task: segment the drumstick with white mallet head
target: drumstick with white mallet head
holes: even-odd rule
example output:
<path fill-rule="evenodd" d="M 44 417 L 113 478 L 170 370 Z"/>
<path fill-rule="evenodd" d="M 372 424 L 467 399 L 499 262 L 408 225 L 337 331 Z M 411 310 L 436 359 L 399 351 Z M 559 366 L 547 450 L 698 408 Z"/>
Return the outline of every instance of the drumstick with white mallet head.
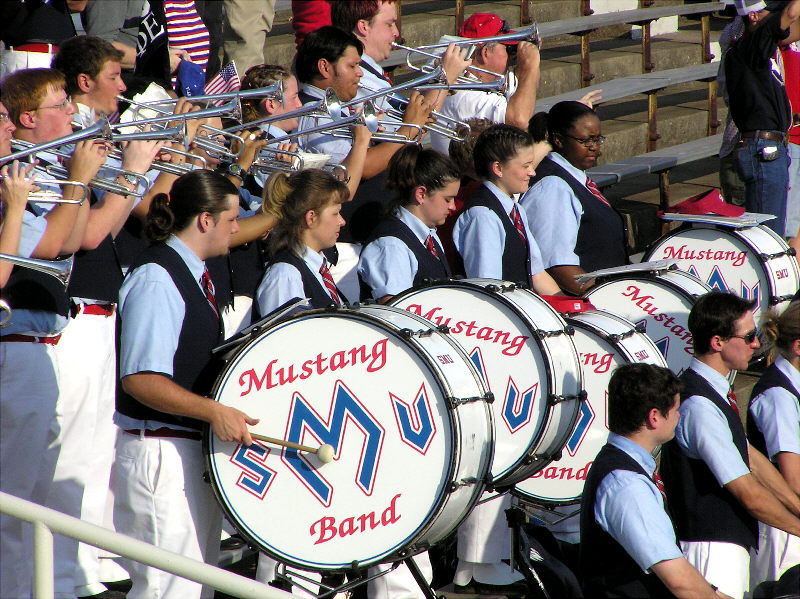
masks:
<path fill-rule="evenodd" d="M 250 435 L 252 439 L 258 440 L 292 449 L 309 453 L 316 454 L 321 463 L 328 463 L 332 461 L 334 456 L 335 451 L 332 445 L 328 444 L 324 444 L 317 448 L 312 447 L 280 439 L 251 432 Z"/>

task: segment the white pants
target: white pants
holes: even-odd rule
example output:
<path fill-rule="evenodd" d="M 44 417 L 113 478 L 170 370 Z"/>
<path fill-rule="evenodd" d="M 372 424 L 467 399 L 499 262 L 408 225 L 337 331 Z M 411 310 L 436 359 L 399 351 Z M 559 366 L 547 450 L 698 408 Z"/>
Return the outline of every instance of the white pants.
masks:
<path fill-rule="evenodd" d="M 750 584 L 751 590 L 763 581 L 776 581 L 791 567 L 800 563 L 800 538 L 759 522 L 759 551 L 751 551 L 750 572 Z"/>
<path fill-rule="evenodd" d="M 242 295 L 236 295 L 233 299 L 233 304 L 228 308 L 224 310 L 222 316 L 224 327 L 224 338 L 229 339 L 237 333 L 251 324 L 253 298 Z"/>
<path fill-rule="evenodd" d="M 0 342 L 0 491 L 43 505 L 50 488 L 58 452 L 57 441 L 60 423 L 57 413 L 58 383 L 58 362 L 52 345 L 18 342 Z M 31 525 L 9 516 L 0 514 L 0 598 L 29 597 L 32 589 L 32 575 L 33 553 Z"/>
<path fill-rule="evenodd" d="M 116 454 L 114 523 L 117 531 L 187 557 L 216 565 L 219 551 L 221 524 L 221 514 L 210 485 L 203 480 L 205 468 L 200 441 L 184 439 L 144 437 L 121 432 L 118 437 Z M 130 574 L 133 583 L 127 599 L 195 599 L 201 597 L 213 597 L 214 590 L 155 568 L 125 559 L 123 564 Z"/>
<path fill-rule="evenodd" d="M 506 493 L 498 498 L 479 503 L 459 527 L 457 532 L 459 561 L 454 580 L 455 584 L 466 585 L 472 579 L 485 584 L 504 585 L 523 579 L 522 575 L 500 560 L 510 559 L 511 545 L 511 533 L 504 511 L 511 507 L 511 495 Z M 487 499 L 490 495 L 485 493 L 482 499 Z"/>
<path fill-rule="evenodd" d="M 0 57 L 0 79 L 18 70 L 32 68 L 49 68 L 53 57 L 55 53 L 17 51 L 9 49 L 3 45 Z"/>
<path fill-rule="evenodd" d="M 730 543 L 716 542 L 687 542 L 681 541 L 680 546 L 684 556 L 704 577 L 711 584 L 717 587 L 719 591 L 735 599 L 742 599 L 749 590 L 749 565 L 750 557 L 748 551 L 742 546 Z"/>
<path fill-rule="evenodd" d="M 47 501 L 47 506 L 94 524 L 103 524 L 117 429 L 113 423 L 116 375 L 115 350 L 115 317 L 78 313 L 68 324 L 59 343 L 55 348 L 60 368 L 59 412 L 64 415 L 60 435 L 60 450 L 52 486 Z M 99 557 L 97 548 L 82 544 L 67 536 L 57 535 L 54 539 L 54 557 L 55 597 L 67 599 L 91 590 L 104 591 L 99 585 Z"/>

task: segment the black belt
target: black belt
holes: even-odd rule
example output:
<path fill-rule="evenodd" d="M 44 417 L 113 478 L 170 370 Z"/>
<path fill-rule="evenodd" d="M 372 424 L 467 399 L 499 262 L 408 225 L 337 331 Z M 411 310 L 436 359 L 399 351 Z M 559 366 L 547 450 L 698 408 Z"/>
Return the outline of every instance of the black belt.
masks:
<path fill-rule="evenodd" d="M 786 145 L 788 138 L 788 134 L 780 131 L 758 130 L 753 131 L 745 131 L 740 133 L 741 138 L 745 139 L 756 138 L 780 142 Z"/>
<path fill-rule="evenodd" d="M 195 440 L 202 440 L 202 434 L 198 431 L 193 431 L 173 429 L 166 427 L 162 427 L 154 430 L 147 429 L 143 430 L 137 429 L 130 429 L 124 430 L 125 433 L 137 436 L 143 435 L 146 437 L 169 438 L 177 438 Z"/>

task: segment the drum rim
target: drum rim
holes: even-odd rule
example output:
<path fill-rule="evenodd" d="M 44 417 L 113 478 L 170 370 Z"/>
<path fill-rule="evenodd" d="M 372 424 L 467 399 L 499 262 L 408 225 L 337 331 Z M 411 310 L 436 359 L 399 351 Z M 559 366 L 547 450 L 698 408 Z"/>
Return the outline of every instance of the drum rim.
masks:
<path fill-rule="evenodd" d="M 336 314 L 364 320 L 394 335 L 422 359 L 437 382 L 444 397 L 448 397 L 446 391 L 451 391 L 449 384 L 443 385 L 443 379 L 432 360 L 415 343 L 409 343 L 398 331 L 388 327 L 386 322 L 369 313 L 360 311 L 357 306 L 307 310 L 288 315 L 269 324 L 246 342 L 242 342 L 227 358 L 212 387 L 210 397 L 216 401 L 221 385 L 232 365 L 247 348 L 267 335 L 296 321 Z M 345 565 L 326 567 L 298 561 L 284 555 L 280 555 L 256 540 L 248 531 L 243 520 L 234 512 L 231 503 L 223 499 L 215 470 L 211 447 L 211 426 L 204 422 L 201 444 L 206 474 L 217 504 L 230 523 L 250 544 L 274 558 L 295 567 L 317 572 L 335 572 L 346 571 L 354 567 L 352 561 Z M 413 547 L 426 533 L 441 514 L 449 496 L 446 485 L 428 511 L 422 523 L 396 546 L 391 548 L 379 558 L 357 563 L 363 565 L 371 566 L 396 560 L 400 554 Z M 443 480 L 452 480 L 456 469 L 460 445 L 457 433 L 461 427 L 453 409 L 447 409 L 451 421 L 450 434 L 451 454 L 448 461 L 447 472 Z M 473 504 L 486 487 L 486 475 L 474 485 Z M 485 385 L 478 375 L 475 383 L 486 393 Z M 462 356 L 470 367 L 474 367 L 461 349 Z M 450 345 L 459 351 L 460 348 L 450 340 Z M 492 460 L 487 458 L 487 473 Z M 453 526 L 448 534 L 452 534 L 457 526 Z M 493 425 L 488 430 L 493 437 Z M 493 441 L 490 445 L 490 455 L 493 451 Z M 391 306 L 380 306 L 380 308 L 394 308 Z M 487 409 L 490 419 L 492 411 Z"/>
<path fill-rule="evenodd" d="M 784 302 L 778 301 L 777 288 L 777 281 L 772 270 L 765 267 L 765 263 L 759 259 L 763 252 L 754 246 L 752 241 L 743 234 L 747 231 L 756 230 L 765 234 L 774 241 L 781 242 L 785 245 L 785 241 L 776 233 L 764 225 L 759 225 L 744 227 L 727 227 L 723 225 L 714 225 L 707 223 L 686 223 L 653 241 L 648 247 L 643 256 L 642 261 L 650 260 L 658 244 L 682 232 L 697 229 L 703 229 L 725 231 L 741 241 L 752 252 L 759 257 L 758 263 L 769 287 L 769 293 L 761 309 L 765 313 Z M 797 260 L 789 260 L 798 281 L 800 281 L 800 267 Z"/>
<path fill-rule="evenodd" d="M 697 283 L 704 288 L 706 293 L 713 289 L 698 277 L 687 271 L 678 268 L 674 268 L 664 271 L 639 271 L 626 276 L 624 273 L 603 278 L 601 282 L 594 285 L 585 294 L 587 299 L 591 299 L 592 294 L 606 286 L 623 281 L 645 280 L 650 283 L 662 283 L 671 288 L 679 292 L 679 294 L 695 302 L 700 296 L 691 293 L 680 285 L 675 281 L 669 279 L 664 275 L 673 275 L 688 279 L 693 283 Z"/>
<path fill-rule="evenodd" d="M 525 315 L 517 306 L 498 291 L 492 291 L 485 286 L 468 280 L 460 280 L 448 279 L 410 288 L 393 297 L 387 304 L 394 307 L 397 303 L 410 296 L 430 289 L 451 287 L 470 289 L 497 299 L 519 317 L 542 353 L 547 358 L 543 360 L 546 371 L 548 381 L 547 398 L 555 393 L 555 373 L 552 366 L 552 357 L 550 351 L 532 328 L 532 324 Z M 509 479 L 518 471 L 525 461 L 529 460 L 536 461 L 537 457 L 538 442 L 551 423 L 554 415 L 553 406 L 547 401 L 546 406 L 546 412 L 541 425 L 525 452 L 508 468 L 502 474 L 495 477 L 489 472 L 492 488 L 509 486 Z M 512 282 L 495 280 L 498 288 L 505 289 L 511 286 L 510 291 L 525 291 L 526 289 Z M 541 300 L 541 305 L 546 307 L 564 323 L 563 318 L 536 294 L 532 292 L 535 296 Z M 575 410 L 571 429 L 577 420 L 579 410 Z M 566 335 L 566 322 L 563 328 Z"/>

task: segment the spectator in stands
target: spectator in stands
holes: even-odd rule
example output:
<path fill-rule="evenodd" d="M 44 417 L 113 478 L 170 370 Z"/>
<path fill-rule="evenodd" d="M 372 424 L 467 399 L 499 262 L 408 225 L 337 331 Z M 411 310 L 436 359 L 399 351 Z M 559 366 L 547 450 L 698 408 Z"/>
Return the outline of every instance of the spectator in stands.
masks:
<path fill-rule="evenodd" d="M 800 226 L 800 40 L 800 19 L 792 25 L 790 37 L 785 40 L 792 42 L 782 44 L 780 48 L 780 56 L 786 85 L 786 89 L 792 112 L 792 124 L 789 130 L 788 151 L 790 160 L 789 169 L 789 191 L 787 201 L 787 210 L 785 236 L 789 238 L 794 236 Z"/>
<path fill-rule="evenodd" d="M 580 295 L 587 285 L 577 284 L 573 275 L 623 265 L 628 262 L 624 225 L 621 217 L 586 174 L 586 170 L 596 165 L 605 139 L 601 132 L 600 120 L 592 108 L 579 101 L 558 102 L 548 113 L 538 113 L 531 122 L 530 130 L 536 140 L 548 139 L 553 149 L 536 169 L 536 174 L 531 180 L 533 184 L 521 199 L 530 227 L 542 250 L 542 258 L 545 266 L 564 292 Z"/>
<path fill-rule="evenodd" d="M 755 0 L 736 0 L 737 11 L 746 24 L 745 34 L 729 48 L 725 56 L 725 71 L 732 116 L 742 138 L 738 151 L 738 167 L 746 188 L 746 207 L 749 212 L 766 213 L 776 217 L 764 223 L 780 235 L 785 233 L 789 159 L 787 149 L 787 133 L 792 122 L 791 109 L 784 84 L 775 62 L 778 43 L 789 36 L 789 28 L 800 16 L 800 0 L 786 2 Z"/>
<path fill-rule="evenodd" d="M 234 61 L 239 72 L 245 72 L 253 66 L 265 62 L 264 50 L 266 38 L 272 28 L 275 12 L 275 0 L 224 0 L 225 11 L 224 34 L 224 49 L 226 57 L 225 62 Z"/>
<path fill-rule="evenodd" d="M 85 12 L 86 20 L 86 33 L 91 36 L 97 36 L 111 43 L 118 50 L 123 53 L 120 63 L 124 70 L 132 70 L 135 66 L 138 28 L 142 16 L 145 0 L 105 0 L 101 2 L 94 1 L 89 3 Z"/>
<path fill-rule="evenodd" d="M 0 79 L 17 70 L 28 68 L 48 68 L 53 55 L 57 52 L 60 43 L 76 35 L 76 31 L 71 16 L 71 12 L 82 12 L 86 7 L 88 0 L 54 0 L 47 2 L 42 1 L 6 0 L 0 4 L 0 36 L 4 47 L 0 49 Z"/>
<path fill-rule="evenodd" d="M 540 75 L 540 59 L 539 48 L 531 42 L 509 42 L 508 45 L 517 45 L 516 66 L 514 72 L 516 80 L 516 89 L 506 93 L 490 91 L 462 90 L 448 96 L 439 112 L 445 115 L 462 121 L 471 118 L 485 118 L 495 123 L 503 123 L 526 129 L 534 110 Z M 500 35 L 509 31 L 507 24 L 498 15 L 487 13 L 477 13 L 468 18 L 462 25 L 459 35 L 469 38 L 479 38 Z M 508 67 L 509 57 L 507 44 L 493 42 L 479 45 L 473 56 L 473 65 L 496 73 L 505 74 Z M 434 149 L 446 154 L 449 140 L 442 136 L 431 134 L 431 142 Z M 481 81 L 491 81 L 497 79 L 488 74 L 467 70 L 469 76 Z"/>
<path fill-rule="evenodd" d="M 331 19 L 331 5 L 329 0 L 292 0 L 291 6 L 292 10 L 292 26 L 295 32 L 296 42 L 296 48 L 300 47 L 307 34 L 320 28 L 332 24 Z"/>
<path fill-rule="evenodd" d="M 740 140 L 739 133 L 729 110 L 726 116 L 723 138 L 719 152 L 720 166 L 719 178 L 722 195 L 726 202 L 740 206 L 745 206 L 745 186 L 738 171 L 737 146 Z M 717 78 L 718 84 L 718 93 L 728 107 L 730 104 L 725 76 L 725 53 L 731 45 L 744 34 L 745 26 L 741 19 L 735 19 L 726 26 L 720 36 L 719 42 L 722 54 Z"/>

